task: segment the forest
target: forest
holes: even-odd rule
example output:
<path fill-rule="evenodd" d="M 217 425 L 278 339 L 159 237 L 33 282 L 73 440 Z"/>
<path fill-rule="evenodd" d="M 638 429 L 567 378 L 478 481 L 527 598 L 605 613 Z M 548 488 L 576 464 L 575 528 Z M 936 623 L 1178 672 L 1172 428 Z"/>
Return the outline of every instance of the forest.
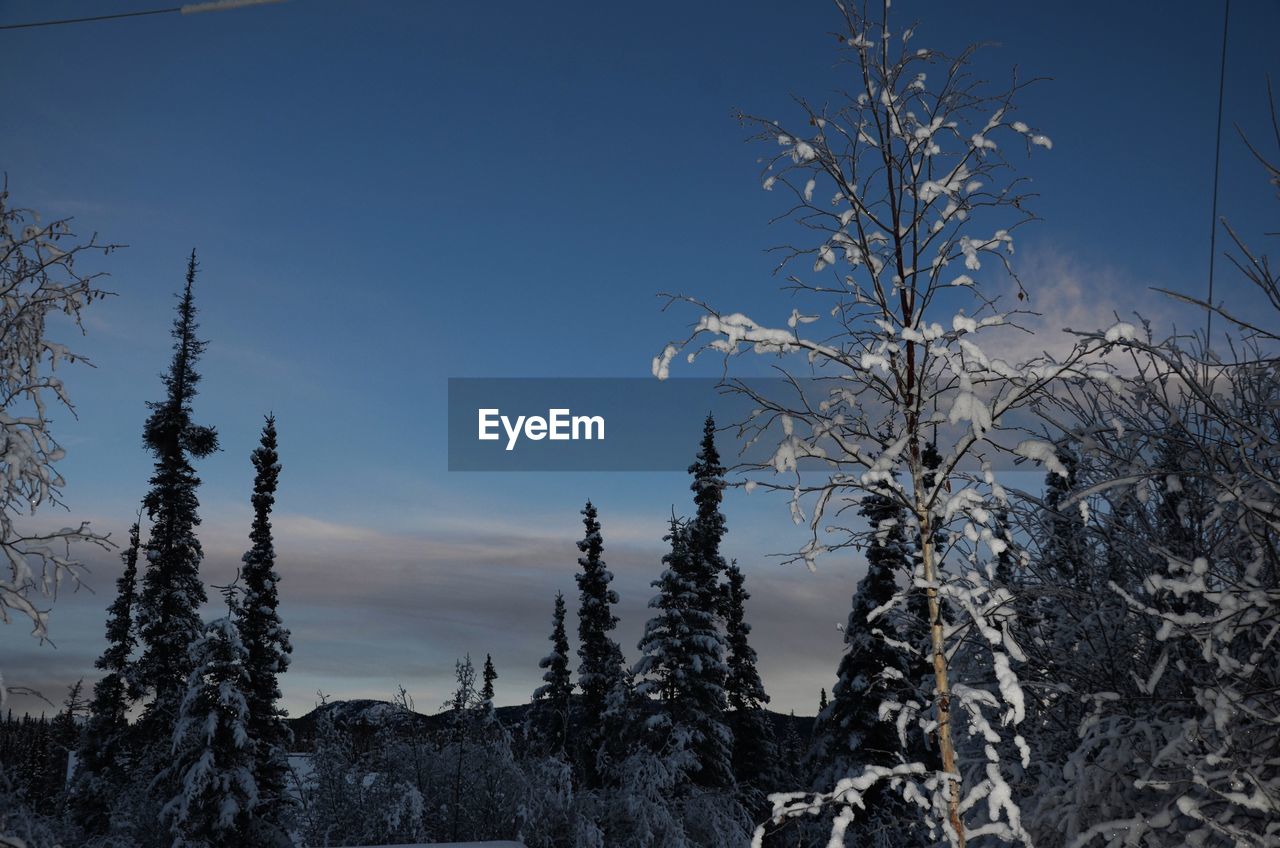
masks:
<path fill-rule="evenodd" d="M 798 96 L 787 119 L 735 114 L 761 150 L 761 187 L 780 198 L 782 321 L 765 324 L 695 294 L 662 293 L 677 336 L 652 357 L 652 377 L 665 381 L 701 358 L 724 360 L 722 391 L 748 396 L 754 411 L 742 421 L 707 420 L 688 442 L 688 500 L 671 513 L 640 642 L 620 645 L 607 511 L 585 501 L 574 581 L 545 599 L 547 647 L 538 689 L 497 707 L 502 676 L 482 643 L 455 664 L 455 690 L 446 704 L 418 705 L 405 689 L 385 703 L 317 692 L 314 712 L 290 718 L 279 702 L 293 647 L 272 519 L 279 488 L 288 486 L 291 422 L 265 413 L 252 465 L 251 520 L 236 581 L 214 587 L 201 576 L 199 463 L 219 448 L 219 430 L 199 422 L 202 355 L 200 263 L 192 250 L 172 321 L 172 354 L 140 430 L 153 470 L 127 540 L 107 540 L 85 523 L 50 532 L 31 529 L 31 518 L 63 504 L 55 410 L 72 406 L 56 370 L 80 359 L 52 330 L 83 321 L 103 297 L 100 265 L 119 250 L 0 196 L 0 548 L 0 612 L 11 627 L 47 636 L 51 587 L 85 578 L 73 551 L 96 544 L 122 557 L 95 680 L 73 681 L 49 717 L 8 713 L 0 727 L 0 845 L 7 848 L 409 845 L 507 840 L 532 848 L 914 848 L 1016 845 L 1068 848 L 1280 846 L 1280 277 L 1256 238 L 1219 224 L 1237 298 L 1155 292 L 1206 322 L 1188 332 L 1135 316 L 1042 339 L 1029 332 L 1036 281 L 1019 275 L 1012 244 L 1036 202 L 1014 165 L 1053 153 L 1053 140 L 1016 110 L 1027 81 L 994 87 L 971 72 L 973 54 L 916 47 L 914 29 L 891 26 L 888 3 L 872 12 L 838 3 L 840 94 L 813 102 Z M 807 541 L 782 559 L 809 568 L 856 555 L 867 564 L 850 596 L 831 692 L 814 692 L 814 717 L 775 713 L 758 668 L 746 572 L 721 552 L 733 529 L 722 505 L 734 488 L 777 498 L 779 519 L 803 530 Z M 1272 138 L 1244 138 L 1259 180 L 1280 192 L 1280 126 L 1271 103 Z M 784 375 L 796 391 L 759 394 L 746 359 Z M 770 446 L 764 458 L 739 452 L 746 444 Z"/>

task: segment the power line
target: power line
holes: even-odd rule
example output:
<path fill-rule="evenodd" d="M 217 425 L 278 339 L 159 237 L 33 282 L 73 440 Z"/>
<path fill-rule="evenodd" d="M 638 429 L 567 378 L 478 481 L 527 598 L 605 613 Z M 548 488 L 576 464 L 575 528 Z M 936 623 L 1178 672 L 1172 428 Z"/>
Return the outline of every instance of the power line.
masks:
<path fill-rule="evenodd" d="M 193 3 L 181 6 L 131 12 L 66 19 L 57 19 L 25 23 L 0 25 L 0 30 L 11 30 L 42 27 L 158 15 L 171 13 L 192 14 L 280 2 L 285 0 L 216 0 L 212 2 Z"/>
<path fill-rule="evenodd" d="M 32 28 L 97 21 L 146 16 L 177 12 L 181 12 L 181 7 L 172 7 L 170 8 L 78 18 L 41 21 L 28 23 L 0 25 L 0 29 L 6 30 Z"/>

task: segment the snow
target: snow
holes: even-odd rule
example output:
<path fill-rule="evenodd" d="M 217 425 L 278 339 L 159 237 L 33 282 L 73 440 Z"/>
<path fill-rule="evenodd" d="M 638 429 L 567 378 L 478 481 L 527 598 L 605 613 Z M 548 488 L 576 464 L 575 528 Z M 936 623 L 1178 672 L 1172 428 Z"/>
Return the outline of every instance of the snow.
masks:
<path fill-rule="evenodd" d="M 991 428 L 993 421 L 992 411 L 971 391 L 962 388 L 953 401 L 948 416 L 950 423 L 954 424 L 964 421 L 969 421 L 975 437 L 980 438 Z"/>
<path fill-rule="evenodd" d="M 1113 343 L 1123 340 L 1134 340 L 1136 337 L 1136 329 L 1133 324 L 1126 322 L 1118 322 L 1106 331 L 1105 336 L 1105 340 L 1109 343 Z"/>
<path fill-rule="evenodd" d="M 669 367 L 672 360 L 680 350 L 674 345 L 669 344 L 664 349 L 662 353 L 658 356 L 654 357 L 652 365 L 652 372 L 655 377 L 660 380 L 666 380 L 669 376 Z"/>
<path fill-rule="evenodd" d="M 1045 466 L 1047 470 L 1064 478 L 1069 477 L 1069 472 L 1057 457 L 1057 449 L 1053 444 L 1043 440 L 1035 439 L 1021 441 L 1014 449 L 1014 453 L 1018 455 L 1040 463 Z"/>
<path fill-rule="evenodd" d="M 994 142 L 980 134 L 974 134 L 971 138 L 971 143 L 974 148 L 980 151 L 984 149 L 994 150 L 997 146 Z"/>

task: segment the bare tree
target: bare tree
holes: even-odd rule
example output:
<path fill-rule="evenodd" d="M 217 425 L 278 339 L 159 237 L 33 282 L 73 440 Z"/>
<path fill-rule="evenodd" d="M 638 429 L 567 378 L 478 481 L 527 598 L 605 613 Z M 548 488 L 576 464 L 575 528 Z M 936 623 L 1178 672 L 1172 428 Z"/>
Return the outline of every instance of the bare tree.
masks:
<path fill-rule="evenodd" d="M 64 453 L 50 429 L 49 404 L 58 404 L 75 413 L 56 370 L 61 363 L 87 361 L 46 334 L 51 317 L 61 313 L 83 332 L 81 311 L 107 294 L 95 284 L 101 273 L 81 273 L 74 264 L 81 253 L 109 253 L 117 246 L 90 241 L 77 244 L 68 218 L 43 225 L 35 212 L 10 206 L 7 182 L 0 191 L 0 550 L 4 551 L 0 574 L 0 619 L 9 624 L 13 613 L 30 621 L 36 639 L 48 639 L 48 611 L 40 607 L 39 598 L 53 599 L 64 580 L 78 585 L 79 571 L 70 549 L 76 541 L 108 546 L 107 537 L 91 532 L 88 522 L 51 531 L 22 528 L 24 516 L 33 516 L 41 507 L 61 507 L 60 490 L 64 482 L 55 467 Z M 8 693 L 0 678 L 0 706 Z"/>
<path fill-rule="evenodd" d="M 691 335 L 667 346 L 653 361 L 654 376 L 665 378 L 675 357 L 686 349 L 690 360 L 708 350 L 730 357 L 746 352 L 775 357 L 787 391 L 763 391 L 749 380 L 726 379 L 727 389 L 749 395 L 757 408 L 739 429 L 747 444 L 776 446 L 765 460 L 744 455 L 745 485 L 787 492 L 794 521 L 809 525 L 809 542 L 793 556 L 813 567 L 820 557 L 859 546 L 881 528 L 857 528 L 847 521 L 862 493 L 886 494 L 905 508 L 919 555 L 909 586 L 874 614 L 889 635 L 888 613 L 905 614 L 913 595 L 923 594 L 927 643 L 906 646 L 932 662 L 932 689 L 915 701 L 885 702 L 880 714 L 897 722 L 905 751 L 907 732 L 935 737 L 943 769 L 935 773 L 922 761 L 867 768 L 820 795 L 775 796 L 775 821 L 835 805 L 833 844 L 860 810 L 866 790 L 886 780 L 924 810 L 930 826 L 958 847 L 979 833 L 1029 839 L 1002 773 L 1003 750 L 1010 746 L 1025 764 L 1031 755 L 1016 729 L 1025 709 L 1012 664 L 1023 657 L 1006 624 L 1009 590 L 992 582 L 992 560 L 1008 548 L 1008 538 L 993 514 L 1005 497 L 991 465 L 1000 456 L 1030 458 L 1064 474 L 1051 445 L 1039 439 L 1009 440 L 1014 412 L 1033 406 L 1059 379 L 1107 379 L 1107 371 L 1082 364 L 1100 341 L 1079 344 L 1064 358 L 1011 363 L 985 352 L 975 341 L 1001 330 L 1014 333 L 1028 293 L 1010 267 L 1014 231 L 1032 219 L 1022 181 L 1013 175 L 1004 149 L 1052 148 L 1050 139 L 1014 117 L 1015 97 L 1026 84 L 1016 78 L 995 94 L 969 73 L 973 47 L 953 57 L 911 45 L 914 28 L 890 30 L 887 1 L 873 16 L 838 1 L 845 86 L 828 104 L 798 99 L 799 125 L 746 115 L 739 118 L 777 151 L 764 164 L 763 189 L 784 193 L 790 206 L 779 219 L 797 226 L 803 240 L 778 247 L 781 268 L 796 268 L 785 286 L 801 302 L 783 326 L 769 326 L 682 295 L 669 295 L 670 303 L 692 304 L 700 313 Z M 927 446 L 936 440 L 943 450 L 936 468 L 925 461 Z M 997 295 L 1003 288 L 1017 303 L 1004 310 Z M 1015 726 L 1012 740 L 1003 740 L 995 724 Z M 958 663 L 969 670 L 965 679 L 952 679 Z M 977 754 L 962 762 L 962 741 Z"/>
<path fill-rule="evenodd" d="M 1096 471 L 1070 499 L 1083 505 L 1125 567 L 1103 584 L 1127 614 L 1145 623 L 1151 634 L 1143 651 L 1125 645 L 1132 682 L 1108 680 L 1099 668 L 1072 674 L 1073 695 L 1092 705 L 1064 762 L 1071 783 L 1056 801 L 1046 796 L 1049 845 L 1275 845 L 1280 833 L 1280 663 L 1276 649 L 1280 631 L 1280 323 L 1280 279 L 1267 257 L 1224 223 L 1233 244 L 1229 257 L 1263 303 L 1246 314 L 1238 307 L 1167 293 L 1226 321 L 1226 340 L 1216 352 L 1208 332 L 1158 337 L 1149 324 L 1134 333 L 1082 334 L 1086 340 L 1107 342 L 1128 361 L 1127 372 L 1108 385 L 1061 398 L 1066 436 L 1079 442 Z M 1120 523 L 1114 503 L 1143 504 L 1154 520 Z M 1280 167 L 1250 145 L 1269 182 L 1280 188 Z M 1272 108 L 1272 124 L 1280 151 L 1280 124 Z"/>

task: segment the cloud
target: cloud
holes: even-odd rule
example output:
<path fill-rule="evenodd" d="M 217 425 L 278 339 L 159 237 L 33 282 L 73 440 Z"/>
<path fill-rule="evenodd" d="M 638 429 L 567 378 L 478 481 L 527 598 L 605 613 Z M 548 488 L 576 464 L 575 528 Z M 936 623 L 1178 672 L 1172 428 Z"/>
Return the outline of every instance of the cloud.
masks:
<path fill-rule="evenodd" d="M 454 659 L 469 652 L 478 662 L 491 653 L 499 671 L 499 703 L 524 702 L 540 681 L 539 659 L 547 652 L 553 597 L 561 590 L 576 607 L 577 539 L 582 531 L 578 514 L 521 517 L 517 522 L 499 523 L 472 515 L 440 514 L 433 522 L 416 513 L 405 518 L 411 529 L 392 531 L 301 514 L 283 514 L 274 518 L 283 618 L 293 634 L 293 665 L 281 681 L 286 705 L 294 715 L 310 709 L 320 689 L 332 698 L 389 697 L 401 683 L 415 696 L 419 709 L 436 709 L 450 692 Z M 761 560 L 766 533 L 744 518 L 749 509 L 728 509 L 731 526 L 741 515 L 742 533 L 730 534 L 725 552 L 742 560 L 753 596 L 748 608 L 762 673 L 777 708 L 812 714 L 819 686 L 830 686 L 842 644 L 836 625 L 844 620 L 861 566 L 832 560 L 818 574 Z M 56 703 L 75 679 L 97 680 L 93 662 L 103 647 L 102 629 L 121 568 L 116 554 L 86 551 L 91 588 L 59 598 L 53 606 L 52 633 L 58 647 L 42 646 L 10 627 L 3 671 L 10 684 L 36 687 Z M 621 598 L 617 637 L 629 662 L 634 661 L 663 551 L 661 514 L 611 514 L 605 528 L 605 556 Z M 230 582 L 244 547 L 249 515 L 246 506 L 207 506 L 201 537 L 206 556 L 202 571 L 208 586 Z M 38 712 L 50 708 L 30 698 L 14 698 L 13 707 Z M 222 602 L 213 589 L 206 616 L 217 615 Z M 779 501 L 761 505 L 776 512 L 782 525 L 785 506 Z"/>
<path fill-rule="evenodd" d="M 1053 247 L 1039 247 L 1020 252 L 1016 269 L 1028 294 L 1027 301 L 1019 303 L 1007 294 L 1002 303 L 1007 310 L 1018 306 L 1036 313 L 1020 317 L 1017 323 L 1029 333 L 1010 329 L 992 332 L 990 344 L 982 344 L 987 353 L 1014 362 L 1025 361 L 1048 353 L 1056 358 L 1067 355 L 1075 340 L 1068 330 L 1080 332 L 1106 329 L 1120 320 L 1134 321 L 1136 312 L 1159 327 L 1171 325 L 1176 309 L 1170 299 L 1150 290 L 1157 281 L 1136 279 L 1114 267 L 1084 259 Z"/>
<path fill-rule="evenodd" d="M 562 496 L 534 498 L 529 487 L 472 489 L 419 484 L 393 498 L 394 510 L 362 503 L 363 514 L 344 506 L 338 516 L 312 511 L 282 511 L 274 517 L 284 619 L 294 634 L 293 666 L 282 682 L 286 704 L 295 713 L 309 709 L 319 688 L 334 698 L 387 697 L 403 683 L 425 710 L 444 702 L 450 687 L 454 659 L 469 652 L 478 660 L 491 653 L 499 670 L 499 702 L 523 702 L 539 681 L 538 659 L 546 653 L 553 596 L 560 590 L 575 604 L 580 515 Z M 731 493 L 726 509 L 730 527 L 725 554 L 738 558 L 748 574 L 749 614 L 763 678 L 777 708 L 812 714 L 819 686 L 830 686 L 842 648 L 839 630 L 863 564 L 853 557 L 823 561 L 817 574 L 768 559 L 767 554 L 797 548 L 780 499 Z M 1172 321 L 1168 302 L 1149 294 L 1146 283 L 1054 250 L 1041 249 L 1020 257 L 1020 272 L 1031 294 L 1028 326 L 1035 334 L 1013 333 L 992 340 L 991 353 L 1011 359 L 1064 350 L 1071 340 L 1062 330 L 1104 328 L 1139 307 L 1159 323 Z M 87 551 L 92 589 L 64 595 L 53 605 L 52 634 L 58 647 L 39 646 L 16 626 L 8 628 L 3 672 L 10 683 L 39 687 L 55 702 L 76 678 L 97 679 L 92 663 L 102 648 L 102 630 L 120 568 L 117 554 Z M 620 594 L 618 641 L 633 662 L 663 552 L 664 510 L 631 505 L 604 510 L 606 556 Z M 246 544 L 251 511 L 241 500 L 210 498 L 202 507 L 203 576 L 210 587 L 231 582 Z M 128 515 L 93 523 L 122 537 Z M 216 614 L 221 601 L 213 591 L 207 615 Z M 671 491 L 685 494 L 683 479 Z"/>

